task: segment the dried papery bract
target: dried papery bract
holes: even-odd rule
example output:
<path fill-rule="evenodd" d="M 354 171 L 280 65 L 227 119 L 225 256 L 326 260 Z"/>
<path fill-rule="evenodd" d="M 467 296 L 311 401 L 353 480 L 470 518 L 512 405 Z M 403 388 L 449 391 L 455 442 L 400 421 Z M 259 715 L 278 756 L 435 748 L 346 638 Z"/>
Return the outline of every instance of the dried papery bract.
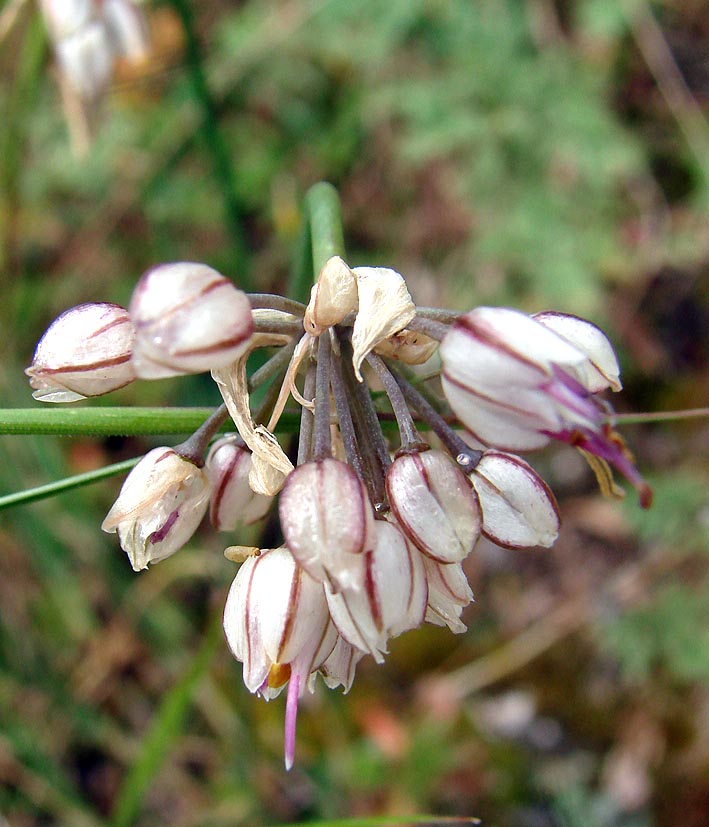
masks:
<path fill-rule="evenodd" d="M 481 519 L 477 497 L 465 476 L 447 454 L 438 449 L 398 456 L 389 468 L 386 475 L 386 490 L 392 510 L 404 532 L 424 554 L 440 562 L 448 563 L 462 561 L 472 550 L 480 534 Z"/>
<path fill-rule="evenodd" d="M 424 556 L 424 565 L 427 577 L 428 591 L 428 601 L 425 619 L 432 624 L 442 626 L 447 625 L 453 633 L 462 633 L 466 631 L 466 627 L 460 618 L 463 610 L 473 599 L 473 593 L 470 587 L 461 563 L 453 563 L 443 564 Z"/>
<path fill-rule="evenodd" d="M 249 476 L 253 454 L 236 435 L 228 435 L 217 440 L 210 449 L 205 465 L 212 492 L 210 502 L 210 518 L 213 526 L 220 531 L 234 530 L 238 524 L 248 525 L 262 518 L 267 512 L 274 498 L 253 492 L 249 484 Z"/>
<path fill-rule="evenodd" d="M 102 529 L 110 533 L 117 532 L 121 546 L 127 554 L 134 570 L 138 571 L 171 555 L 183 546 L 193 535 L 207 510 L 210 492 L 208 479 L 205 471 L 177 454 L 172 448 L 160 447 L 149 452 L 128 475 L 116 501 L 103 522 Z"/>
<path fill-rule="evenodd" d="M 134 336 L 134 329 L 127 311 L 118 305 L 107 303 L 82 304 L 64 312 L 49 327 L 37 345 L 32 364 L 26 371 L 36 399 L 49 402 L 70 402 L 107 393 L 127 385 L 136 378 L 131 359 Z"/>
<path fill-rule="evenodd" d="M 482 532 L 491 540 L 499 545 L 511 548 L 522 548 L 536 546 L 550 547 L 557 538 L 560 524 L 558 508 L 554 495 L 546 484 L 525 461 L 511 454 L 491 450 L 485 452 L 480 462 L 469 477 L 479 497 L 482 513 Z"/>
<path fill-rule="evenodd" d="M 296 705 L 309 683 L 309 676 L 321 666 L 332 652 L 337 640 L 337 633 L 331 622 L 322 586 L 299 567 L 287 548 L 265 550 L 258 556 L 249 558 L 242 564 L 230 589 L 224 612 L 224 628 L 227 640 L 235 657 L 243 663 L 244 683 L 251 692 L 260 694 L 268 700 L 277 696 L 289 683 L 286 716 L 285 752 L 287 769 L 293 764 Z"/>
<path fill-rule="evenodd" d="M 371 548 L 358 557 L 359 567 L 357 588 L 348 587 L 335 594 L 326 586 L 327 601 L 334 622 L 343 638 L 358 648 L 371 654 L 377 662 L 382 662 L 387 651 L 387 640 L 423 623 L 428 594 L 424 567 L 421 553 L 408 542 L 398 527 L 388 521 L 376 520 L 372 531 Z"/>
<path fill-rule="evenodd" d="M 279 515 L 286 544 L 299 563 L 315 579 L 327 583 L 335 590 L 349 587 L 358 588 L 360 561 L 356 558 L 367 550 L 374 514 L 366 489 L 351 466 L 332 457 L 299 465 L 287 478 L 279 499 Z"/>
<path fill-rule="evenodd" d="M 361 381 L 360 367 L 367 354 L 379 343 L 401 330 L 414 318 L 416 310 L 403 278 L 399 273 L 389 268 L 375 267 L 358 267 L 353 270 L 357 280 L 358 302 L 358 309 L 353 328 L 352 338 L 353 354 L 353 365 L 356 377 Z"/>
<path fill-rule="evenodd" d="M 304 319 L 304 330 L 317 336 L 326 328 L 339 323 L 350 313 L 357 309 L 358 294 L 355 274 L 339 256 L 333 256 L 326 262 L 311 290 L 310 300 L 306 309 Z"/>
<path fill-rule="evenodd" d="M 248 347 L 253 328 L 253 322 L 249 300 L 233 283 L 213 269 L 203 264 L 188 262 L 177 262 L 156 267 L 143 275 L 132 296 L 129 312 L 137 330 L 133 358 L 136 375 L 151 379 L 216 369 L 234 362 Z"/>

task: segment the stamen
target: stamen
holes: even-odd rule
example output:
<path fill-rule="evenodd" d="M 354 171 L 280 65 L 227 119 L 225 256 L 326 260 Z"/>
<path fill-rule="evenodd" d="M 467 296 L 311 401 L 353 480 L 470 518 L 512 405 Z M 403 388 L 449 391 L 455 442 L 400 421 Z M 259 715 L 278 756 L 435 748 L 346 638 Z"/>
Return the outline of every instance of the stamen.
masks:
<path fill-rule="evenodd" d="M 285 767 L 288 772 L 294 764 L 295 742 L 297 713 L 300 685 L 300 676 L 297 672 L 291 674 L 287 692 L 285 719 L 284 752 L 285 754 Z"/>

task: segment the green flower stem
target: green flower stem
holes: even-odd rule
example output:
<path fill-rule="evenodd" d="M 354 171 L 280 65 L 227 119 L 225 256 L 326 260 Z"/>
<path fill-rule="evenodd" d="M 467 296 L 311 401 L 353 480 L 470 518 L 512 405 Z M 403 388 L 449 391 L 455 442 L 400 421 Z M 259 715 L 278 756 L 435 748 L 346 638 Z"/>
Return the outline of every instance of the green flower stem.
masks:
<path fill-rule="evenodd" d="M 345 257 L 345 252 L 340 204 L 339 196 L 335 188 L 327 182 L 321 182 L 312 186 L 305 197 L 305 207 L 310 226 L 313 268 L 315 279 L 328 259 L 334 256 Z"/>
<path fill-rule="evenodd" d="M 128 471 L 136 465 L 140 458 L 139 457 L 66 478 L 30 489 L 0 497 L 0 510 L 13 506 L 26 504 L 60 494 Z"/>
<path fill-rule="evenodd" d="M 214 408 L 197 407 L 183 408 L 141 407 L 102 407 L 98 408 L 57 408 L 0 409 L 0 435 L 28 435 L 33 434 L 75 436 L 121 436 L 189 434 L 198 429 L 213 412 Z M 279 431 L 290 432 L 295 430 L 296 416 L 285 412 L 279 424 Z M 228 422 L 221 430 L 234 429 Z"/>

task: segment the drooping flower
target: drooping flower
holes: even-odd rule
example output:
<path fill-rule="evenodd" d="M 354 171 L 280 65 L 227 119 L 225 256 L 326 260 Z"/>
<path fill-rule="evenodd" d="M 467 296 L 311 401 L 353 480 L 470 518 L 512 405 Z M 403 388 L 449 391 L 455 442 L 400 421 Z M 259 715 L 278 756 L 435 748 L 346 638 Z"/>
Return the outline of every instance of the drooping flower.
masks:
<path fill-rule="evenodd" d="M 179 262 L 157 266 L 144 274 L 135 289 L 128 310 L 136 329 L 133 362 L 137 377 L 151 379 L 207 371 L 231 364 L 247 349 L 253 326 L 250 304 L 245 294 L 236 288 L 232 282 L 207 265 L 189 262 Z"/>
<path fill-rule="evenodd" d="M 334 591 L 344 588 L 359 588 L 360 555 L 367 551 L 374 520 L 374 512 L 364 485 L 351 466 L 333 457 L 299 465 L 287 478 L 279 499 L 280 520 L 287 547 L 301 566 L 316 580 L 328 583 Z"/>
<path fill-rule="evenodd" d="M 38 343 L 31 366 L 26 369 L 35 399 L 48 402 L 70 402 L 107 393 L 127 385 L 136 378 L 131 358 L 135 334 L 128 312 L 118 305 L 107 303 L 91 303 L 77 306 L 65 311 L 51 324 Z"/>
<path fill-rule="evenodd" d="M 189 540 L 196 530 L 208 507 L 210 490 L 206 472 L 168 447 L 159 447 L 146 454 L 126 478 L 116 501 L 103 522 L 102 529 L 110 533 L 117 532 L 121 546 L 127 554 L 134 570 L 138 571 L 173 554 Z"/>
<path fill-rule="evenodd" d="M 455 414 L 481 443 L 510 451 L 540 448 L 551 439 L 558 439 L 583 449 L 613 465 L 638 488 L 642 505 L 649 505 L 649 490 L 635 468 L 624 445 L 607 421 L 607 409 L 593 394 L 606 387 L 618 387 L 617 368 L 610 344 L 602 333 L 589 323 L 570 317 L 564 321 L 547 319 L 545 324 L 518 311 L 506 308 L 480 307 L 458 318 L 442 341 L 440 351 L 443 366 L 442 381 L 444 392 Z M 564 336 L 552 330 L 552 325 L 561 331 L 563 323 Z"/>
<path fill-rule="evenodd" d="M 386 474 L 386 486 L 389 502 L 399 524 L 411 541 L 427 556 L 442 563 L 460 562 L 471 552 L 480 534 L 480 509 L 475 492 L 464 475 L 449 456 L 442 451 L 434 449 L 400 456 L 395 459 Z"/>
<path fill-rule="evenodd" d="M 395 524 L 382 520 L 376 520 L 371 531 L 371 547 L 356 558 L 358 565 L 357 582 L 335 593 L 326 585 L 325 590 L 329 609 L 336 627 L 344 639 L 364 652 L 370 652 L 377 662 L 383 662 L 383 656 L 387 651 L 387 641 L 409 629 L 416 628 L 423 622 L 427 602 L 428 592 L 422 555 L 406 538 Z"/>
<path fill-rule="evenodd" d="M 337 632 L 331 622 L 322 586 L 304 571 L 285 547 L 263 551 L 242 564 L 230 589 L 224 612 L 224 629 L 228 643 L 235 657 L 243 663 L 244 682 L 251 693 L 259 693 L 267 700 L 275 698 L 288 683 L 285 732 L 285 761 L 287 770 L 292 766 L 295 746 L 295 728 L 298 701 L 308 687 L 310 675 L 323 666 L 333 651 L 337 640 Z M 348 676 L 338 672 L 337 681 L 348 680 Z M 331 661 L 331 667 L 339 668 Z"/>
<path fill-rule="evenodd" d="M 209 478 L 212 492 L 210 500 L 210 518 L 213 526 L 220 531 L 234 530 L 238 524 L 248 525 L 261 519 L 267 512 L 274 498 L 254 492 L 249 485 L 249 474 L 253 455 L 245 446 L 242 440 L 234 435 L 228 435 L 219 439 L 212 445 L 205 464 L 205 469 Z"/>

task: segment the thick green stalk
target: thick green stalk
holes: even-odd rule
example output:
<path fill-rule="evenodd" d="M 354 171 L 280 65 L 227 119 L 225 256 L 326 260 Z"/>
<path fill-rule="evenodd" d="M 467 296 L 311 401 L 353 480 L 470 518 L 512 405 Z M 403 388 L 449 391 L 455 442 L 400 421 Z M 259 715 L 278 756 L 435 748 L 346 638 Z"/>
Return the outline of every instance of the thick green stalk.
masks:
<path fill-rule="evenodd" d="M 340 201 L 338 193 L 332 185 L 326 182 L 320 182 L 311 187 L 305 197 L 305 207 L 310 226 L 313 267 L 315 279 L 329 258 L 336 256 L 345 257 L 345 252 Z"/>

